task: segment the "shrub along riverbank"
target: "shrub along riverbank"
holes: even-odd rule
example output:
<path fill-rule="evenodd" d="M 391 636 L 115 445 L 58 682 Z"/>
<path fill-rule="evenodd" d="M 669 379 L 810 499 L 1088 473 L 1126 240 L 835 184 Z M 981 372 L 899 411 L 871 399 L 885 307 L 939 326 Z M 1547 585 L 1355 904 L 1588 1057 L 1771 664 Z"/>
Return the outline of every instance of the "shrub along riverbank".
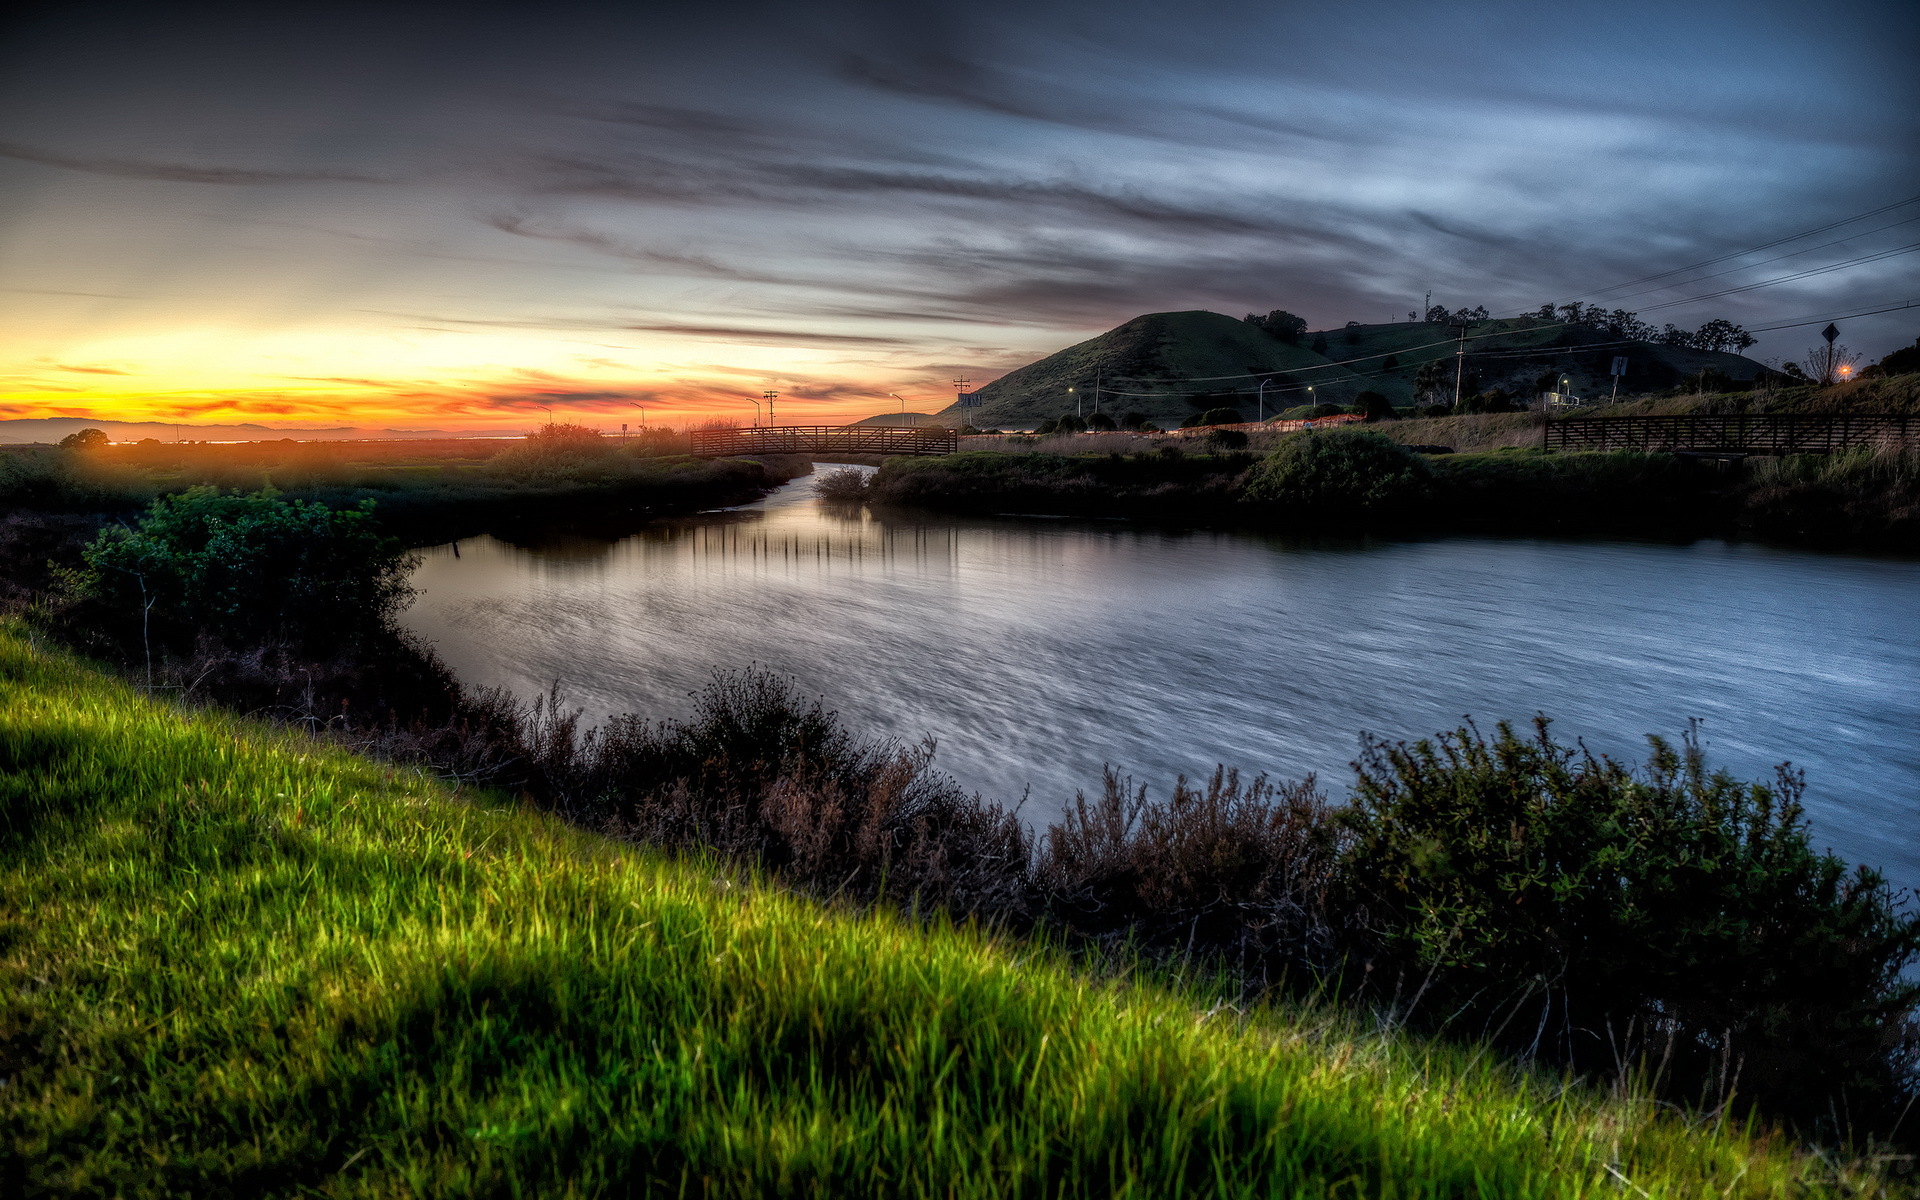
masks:
<path fill-rule="evenodd" d="M 962 513 L 1030 513 L 1246 524 L 1305 533 L 1337 528 L 1416 532 L 1607 533 L 1651 536 L 1748 535 L 1844 548 L 1920 550 L 1920 453 L 1893 451 L 1750 460 L 1734 465 L 1694 462 L 1665 454 L 1555 453 L 1510 448 L 1484 453 L 1422 454 L 1371 430 L 1292 434 L 1264 456 L 1243 452 L 1192 454 L 1170 449 L 1128 456 L 969 452 L 941 458 L 889 460 L 871 480 L 866 496 L 876 502 Z"/>
<path fill-rule="evenodd" d="M 1720 1117 L 1687 1121 L 1654 1104 L 1614 1097 L 1323 1009 L 1223 1004 L 1219 990 L 1174 984 L 1102 982 L 1032 943 L 805 900 L 711 858 L 671 858 L 582 831 L 486 791 L 455 790 L 413 769 L 377 765 L 296 733 L 153 700 L 0 627 L 0 1073 L 0 1186 L 10 1195 L 672 1195 L 1581 1197 L 1599 1195 L 1810 1197 L 1883 1195 L 1886 1165 L 1810 1155 Z"/>

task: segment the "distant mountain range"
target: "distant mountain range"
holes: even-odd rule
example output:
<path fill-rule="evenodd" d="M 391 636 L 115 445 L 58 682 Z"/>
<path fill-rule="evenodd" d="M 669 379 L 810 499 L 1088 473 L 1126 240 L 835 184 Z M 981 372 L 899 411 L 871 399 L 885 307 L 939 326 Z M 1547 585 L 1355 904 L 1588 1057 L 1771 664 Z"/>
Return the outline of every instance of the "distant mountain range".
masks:
<path fill-rule="evenodd" d="M 118 443 L 154 438 L 164 441 L 261 441 L 287 439 L 302 441 L 400 438 L 419 439 L 491 436 L 483 431 L 407 430 L 342 427 L 306 429 L 278 429 L 250 423 L 204 425 L 114 421 L 62 417 L 0 420 L 0 444 L 57 443 L 61 438 L 85 428 L 99 429 Z"/>
<path fill-rule="evenodd" d="M 1440 363 L 1450 398 L 1456 346 L 1447 327 L 1423 322 L 1363 325 L 1303 333 L 1295 343 L 1279 339 L 1259 326 L 1218 313 L 1195 310 L 1148 314 L 1008 373 L 973 393 L 979 406 L 966 414 L 955 404 L 938 414 L 948 424 L 968 414 L 979 427 L 1027 424 L 1077 411 L 1091 414 L 1097 385 L 1101 409 L 1117 418 L 1135 411 L 1164 426 L 1211 407 L 1234 405 L 1250 419 L 1258 415 L 1260 382 L 1265 379 L 1265 415 L 1310 402 L 1350 404 L 1362 389 L 1380 392 L 1398 407 L 1414 403 L 1416 379 L 1423 364 Z M 1499 387 L 1514 395 L 1531 396 L 1545 374 L 1568 377 L 1570 390 L 1583 395 L 1607 391 L 1613 357 L 1628 358 L 1622 394 L 1662 390 L 1709 366 L 1736 380 L 1749 380 L 1767 368 L 1741 355 L 1622 340 L 1587 325 L 1554 325 L 1531 317 L 1478 322 L 1467 345 L 1468 392 Z"/>

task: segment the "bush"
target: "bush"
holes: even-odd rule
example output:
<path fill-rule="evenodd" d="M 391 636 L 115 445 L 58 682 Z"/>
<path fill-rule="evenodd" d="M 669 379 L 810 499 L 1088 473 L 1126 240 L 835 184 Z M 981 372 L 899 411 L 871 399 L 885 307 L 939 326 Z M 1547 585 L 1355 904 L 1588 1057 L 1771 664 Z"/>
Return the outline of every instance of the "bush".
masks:
<path fill-rule="evenodd" d="M 1244 493 L 1247 500 L 1294 511 L 1353 516 L 1389 513 L 1411 506 L 1427 493 L 1432 470 L 1423 458 L 1379 433 L 1342 430 L 1323 432 L 1305 431 L 1288 436 L 1252 473 Z"/>
<path fill-rule="evenodd" d="M 1236 429 L 1224 428 L 1217 428 L 1210 431 L 1204 439 L 1208 446 L 1215 449 L 1234 450 L 1245 449 L 1249 443 L 1249 436 L 1244 432 Z"/>
<path fill-rule="evenodd" d="M 1129 411 L 1121 418 L 1119 423 L 1121 428 L 1131 430 L 1138 430 L 1149 423 L 1149 419 L 1145 414 L 1135 411 Z"/>
<path fill-rule="evenodd" d="M 593 429 L 575 424 L 550 424 L 533 431 L 520 443 L 493 457 L 488 464 L 491 471 L 533 479 L 548 479 L 605 473 L 619 462 L 617 444 Z"/>
<path fill-rule="evenodd" d="M 1491 743 L 1469 726 L 1430 742 L 1366 745 L 1347 821 L 1354 836 L 1342 868 L 1343 903 L 1366 911 L 1379 949 L 1411 979 L 1425 978 L 1429 1005 L 1465 1013 L 1492 1036 L 1591 1070 L 1639 1066 L 1712 1103 L 1734 1093 L 1766 1095 L 1776 1107 L 1811 1100 L 1815 1118 L 1836 1094 L 1891 1103 L 1914 1044 L 1904 1021 L 1920 990 L 1901 976 L 1920 950 L 1920 918 L 1900 913 L 1880 876 L 1811 849 L 1800 803 L 1801 779 L 1783 767 L 1771 788 L 1708 772 L 1691 735 L 1678 752 L 1657 737 L 1644 772 L 1554 743 L 1542 718 L 1528 739 L 1503 724 Z"/>
<path fill-rule="evenodd" d="M 1117 427 L 1116 423 L 1110 415 L 1103 412 L 1096 412 L 1087 419 L 1087 425 L 1090 430 L 1103 431 L 1114 431 Z"/>
<path fill-rule="evenodd" d="M 868 473 L 849 468 L 842 468 L 824 474 L 815 481 L 815 493 L 823 499 L 834 502 L 858 502 L 866 499 L 868 495 Z"/>
<path fill-rule="evenodd" d="M 1181 424 L 1181 428 L 1190 428 L 1229 424 L 1245 424 L 1245 418 L 1237 409 L 1230 407 L 1214 407 L 1185 419 Z"/>
<path fill-rule="evenodd" d="M 201 486 L 155 500 L 135 528 L 112 525 L 85 549 L 81 591 L 121 625 L 122 638 L 157 636 L 167 643 L 184 644 L 203 631 L 227 638 L 288 638 L 300 642 L 323 642 L 381 630 L 412 595 L 404 577 L 412 559 L 398 543 L 380 534 L 369 501 L 352 510 L 334 510 L 318 504 L 284 501 L 268 491 L 246 496 Z"/>
<path fill-rule="evenodd" d="M 1397 419 L 1398 414 L 1386 395 L 1370 390 L 1364 390 L 1357 395 L 1353 411 L 1363 416 L 1366 422 L 1373 422 Z"/>

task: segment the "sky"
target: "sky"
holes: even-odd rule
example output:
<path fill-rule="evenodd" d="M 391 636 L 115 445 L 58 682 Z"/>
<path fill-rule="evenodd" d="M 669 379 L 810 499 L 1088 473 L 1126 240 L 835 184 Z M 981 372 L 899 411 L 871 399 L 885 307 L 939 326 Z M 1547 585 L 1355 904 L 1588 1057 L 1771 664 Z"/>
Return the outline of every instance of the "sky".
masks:
<path fill-rule="evenodd" d="M 1404 319 L 1425 301 L 1511 312 L 1578 298 L 1690 327 L 1715 316 L 1758 327 L 1920 299 L 1920 202 L 1788 244 L 1628 288 L 1620 285 L 1920 197 L 1920 7 L 1907 2 L 1481 4 L 977 0 L 964 6 L 846 0 L 773 5 L 708 3 L 382 5 L 39 4 L 0 28 L 0 416 L 514 431 L 553 418 L 598 426 L 754 417 L 766 389 L 783 424 L 944 407 L 957 377 L 978 383 L 1147 311 L 1291 309 L 1317 328 Z M 1842 341 L 1873 359 L 1920 336 L 1920 309 L 1842 320 Z M 1819 324 L 1761 334 L 1754 357 L 1797 359 L 1818 336 Z M 1708 300 L 1700 296 L 1883 252 L 1889 257 Z"/>

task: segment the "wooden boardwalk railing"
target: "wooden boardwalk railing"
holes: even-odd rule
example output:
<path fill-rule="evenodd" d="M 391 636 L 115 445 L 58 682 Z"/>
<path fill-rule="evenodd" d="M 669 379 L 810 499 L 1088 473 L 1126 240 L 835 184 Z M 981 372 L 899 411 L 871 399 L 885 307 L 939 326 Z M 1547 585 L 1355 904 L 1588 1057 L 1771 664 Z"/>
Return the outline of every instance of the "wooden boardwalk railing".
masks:
<path fill-rule="evenodd" d="M 1597 417 L 1550 421 L 1544 433 L 1547 450 L 1736 453 L 1755 455 L 1826 453 L 1855 448 L 1920 445 L 1920 417 L 1900 414 L 1759 414 Z"/>
<path fill-rule="evenodd" d="M 953 429 L 891 426 L 765 426 L 740 428 L 695 430 L 690 434 L 694 456 L 719 457 L 753 454 L 833 454 L 936 455 L 954 453 L 958 446 L 958 436 Z"/>

